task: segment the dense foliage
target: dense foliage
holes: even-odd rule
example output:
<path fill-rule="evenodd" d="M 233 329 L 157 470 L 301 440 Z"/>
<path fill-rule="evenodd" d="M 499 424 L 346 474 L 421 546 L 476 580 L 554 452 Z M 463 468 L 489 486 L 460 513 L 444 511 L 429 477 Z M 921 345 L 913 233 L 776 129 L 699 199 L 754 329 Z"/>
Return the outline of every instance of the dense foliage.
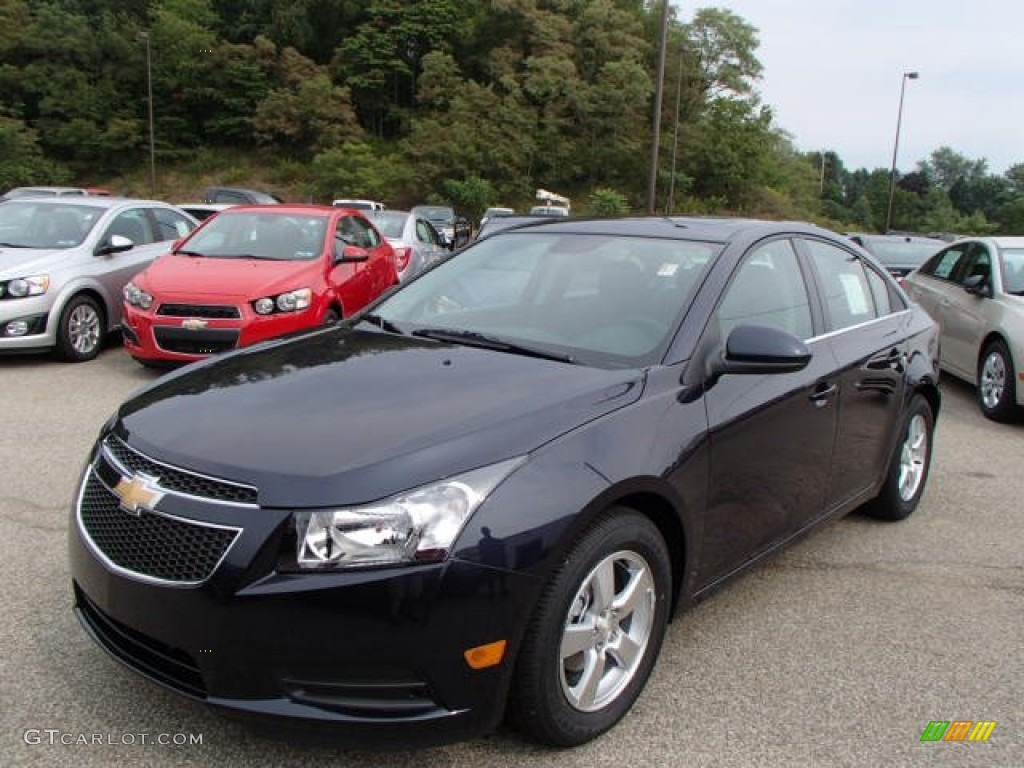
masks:
<path fill-rule="evenodd" d="M 146 178 L 149 156 L 148 86 L 152 83 L 155 154 L 163 179 L 176 168 L 196 169 L 224 182 L 247 183 L 254 172 L 296 198 L 375 197 L 397 205 L 445 198 L 476 214 L 489 204 L 527 205 L 536 186 L 594 202 L 595 211 L 644 210 L 661 3 L 638 0 L 90 0 L 0 0 L 0 188 L 30 183 Z M 798 153 L 754 90 L 761 70 L 756 29 L 728 10 L 701 9 L 688 24 L 674 18 L 669 35 L 657 208 L 677 212 L 727 211 L 815 219 L 840 228 L 883 229 L 888 208 L 889 170 L 847 170 L 836 153 Z M 945 147 L 900 179 L 893 206 L 894 227 L 930 231 L 1021 231 L 1024 227 L 1024 164 L 1001 176 L 988 173 L 985 160 L 970 160 Z"/>

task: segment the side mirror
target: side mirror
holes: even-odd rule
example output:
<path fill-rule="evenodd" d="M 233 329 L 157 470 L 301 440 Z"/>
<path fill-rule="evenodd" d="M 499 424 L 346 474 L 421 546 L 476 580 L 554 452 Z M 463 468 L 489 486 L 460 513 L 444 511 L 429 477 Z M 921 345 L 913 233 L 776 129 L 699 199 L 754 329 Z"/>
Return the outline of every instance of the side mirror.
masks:
<path fill-rule="evenodd" d="M 366 249 L 352 245 L 345 245 L 340 254 L 335 256 L 335 263 L 351 263 L 366 262 L 369 258 L 369 253 Z"/>
<path fill-rule="evenodd" d="M 96 255 L 104 255 L 122 252 L 129 250 L 134 247 L 135 243 L 130 239 L 121 235 L 112 235 L 107 242 L 100 245 L 96 250 Z"/>
<path fill-rule="evenodd" d="M 711 360 L 710 373 L 714 376 L 725 374 L 773 374 L 797 372 L 805 368 L 812 358 L 812 354 L 804 342 L 789 333 L 770 327 L 750 325 L 741 325 L 732 330 L 726 342 L 725 349 L 719 358 Z"/>
<path fill-rule="evenodd" d="M 986 275 L 972 275 L 965 280 L 963 286 L 964 290 L 969 294 L 981 297 L 991 297 L 991 288 Z"/>

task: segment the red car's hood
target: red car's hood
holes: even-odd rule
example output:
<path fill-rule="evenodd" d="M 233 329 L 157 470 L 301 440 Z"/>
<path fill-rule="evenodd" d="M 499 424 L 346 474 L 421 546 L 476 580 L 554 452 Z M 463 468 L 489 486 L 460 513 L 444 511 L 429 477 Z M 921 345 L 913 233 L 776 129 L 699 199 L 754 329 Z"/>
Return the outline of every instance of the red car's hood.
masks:
<path fill-rule="evenodd" d="M 167 254 L 154 261 L 136 280 L 139 287 L 155 295 L 170 294 L 196 296 L 229 296 L 255 299 L 273 292 L 305 287 L 300 284 L 304 279 L 308 282 L 319 270 L 320 259 L 305 261 L 279 261 L 248 259 L 228 259 Z"/>

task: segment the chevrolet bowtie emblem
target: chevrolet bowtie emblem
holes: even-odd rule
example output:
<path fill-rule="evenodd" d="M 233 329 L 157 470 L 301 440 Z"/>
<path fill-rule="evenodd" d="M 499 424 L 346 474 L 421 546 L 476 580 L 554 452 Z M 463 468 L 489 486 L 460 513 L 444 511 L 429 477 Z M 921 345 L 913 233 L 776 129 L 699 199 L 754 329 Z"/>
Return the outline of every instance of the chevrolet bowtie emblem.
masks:
<path fill-rule="evenodd" d="M 193 331 L 197 331 L 206 328 L 208 324 L 207 321 L 197 318 L 189 318 L 182 321 L 181 326 L 184 329 Z"/>
<path fill-rule="evenodd" d="M 142 510 L 152 511 L 157 503 L 163 498 L 164 493 L 157 489 L 158 478 L 140 473 L 130 478 L 121 477 L 113 492 L 119 497 L 121 509 L 137 517 L 141 515 Z"/>

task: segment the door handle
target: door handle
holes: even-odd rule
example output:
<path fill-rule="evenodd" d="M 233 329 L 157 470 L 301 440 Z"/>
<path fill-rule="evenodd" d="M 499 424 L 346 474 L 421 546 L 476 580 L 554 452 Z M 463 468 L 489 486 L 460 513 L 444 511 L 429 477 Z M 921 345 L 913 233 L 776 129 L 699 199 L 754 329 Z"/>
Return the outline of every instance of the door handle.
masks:
<path fill-rule="evenodd" d="M 833 397 L 838 391 L 838 385 L 832 382 L 819 382 L 812 393 L 808 398 L 818 407 L 824 407 Z"/>

